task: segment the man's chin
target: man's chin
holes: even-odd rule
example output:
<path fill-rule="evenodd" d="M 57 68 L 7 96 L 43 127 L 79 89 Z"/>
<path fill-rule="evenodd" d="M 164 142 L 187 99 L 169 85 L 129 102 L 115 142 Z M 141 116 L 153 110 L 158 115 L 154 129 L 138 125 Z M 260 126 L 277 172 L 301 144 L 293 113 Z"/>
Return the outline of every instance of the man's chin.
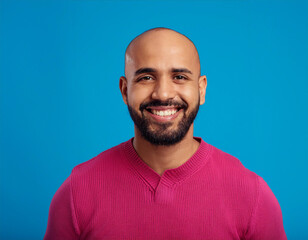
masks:
<path fill-rule="evenodd" d="M 184 113 L 183 116 L 178 116 L 178 118 L 173 120 L 164 122 L 156 121 L 145 113 L 140 116 L 137 111 L 133 110 L 128 104 L 128 109 L 131 116 L 134 122 L 142 137 L 146 140 L 152 144 L 157 145 L 170 146 L 175 144 L 179 142 L 184 138 L 193 122 L 194 119 L 198 111 L 198 105 L 192 113 L 187 116 L 186 118 Z"/>
<path fill-rule="evenodd" d="M 143 129 L 142 133 L 141 134 L 145 140 L 146 140 L 152 144 L 157 145 L 170 146 L 175 144 L 179 142 L 183 139 L 187 132 L 188 131 L 182 132 L 179 128 L 173 129 L 169 129 L 168 127 L 164 129 L 160 128 L 147 128 L 147 130 Z"/>
<path fill-rule="evenodd" d="M 178 130 L 178 124 L 173 122 L 164 123 L 158 122 L 148 122 L 148 130 L 149 128 L 152 132 L 163 131 L 169 131 L 173 132 Z"/>
<path fill-rule="evenodd" d="M 145 140 L 154 145 L 159 146 L 171 146 L 176 144 L 181 141 L 181 139 L 179 140 L 175 139 L 173 136 L 169 136 L 163 135 L 165 136 L 153 136 L 149 138 L 149 136 L 143 138 L 145 139 Z"/>

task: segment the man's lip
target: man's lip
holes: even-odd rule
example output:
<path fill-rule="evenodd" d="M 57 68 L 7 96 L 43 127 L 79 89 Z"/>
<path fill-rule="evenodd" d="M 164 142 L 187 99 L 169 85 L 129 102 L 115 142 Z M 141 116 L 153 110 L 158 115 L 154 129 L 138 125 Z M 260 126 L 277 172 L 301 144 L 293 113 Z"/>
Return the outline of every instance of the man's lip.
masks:
<path fill-rule="evenodd" d="M 175 113 L 176 114 L 165 116 L 161 116 L 154 114 L 149 111 L 147 111 L 147 115 L 148 113 L 155 121 L 163 123 L 164 122 L 168 122 L 175 119 L 183 110 L 184 109 L 180 109 L 180 110 Z M 166 108 L 165 109 L 166 111 Z"/>
<path fill-rule="evenodd" d="M 162 110 L 160 111 L 169 110 L 174 110 L 172 109 L 177 110 L 181 107 L 177 106 L 149 106 L 151 107 L 146 107 L 146 109 L 156 110 L 158 111 Z"/>

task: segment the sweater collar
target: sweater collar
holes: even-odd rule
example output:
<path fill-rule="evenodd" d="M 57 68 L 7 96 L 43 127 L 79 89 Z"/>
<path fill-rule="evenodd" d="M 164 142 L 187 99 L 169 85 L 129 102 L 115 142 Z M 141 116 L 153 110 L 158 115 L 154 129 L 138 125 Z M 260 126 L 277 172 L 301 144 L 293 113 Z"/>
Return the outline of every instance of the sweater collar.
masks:
<path fill-rule="evenodd" d="M 185 163 L 178 167 L 173 169 L 169 169 L 164 172 L 162 176 L 157 173 L 144 162 L 139 156 L 133 146 L 133 138 L 123 144 L 125 154 L 124 154 L 135 170 L 136 172 L 149 187 L 153 190 L 157 188 L 158 184 L 163 184 L 169 187 L 173 187 L 175 184 L 179 184 L 186 179 L 191 176 L 200 169 L 206 164 L 210 155 L 211 150 L 211 146 L 198 137 L 193 138 L 200 142 L 199 148 L 197 150 Z"/>

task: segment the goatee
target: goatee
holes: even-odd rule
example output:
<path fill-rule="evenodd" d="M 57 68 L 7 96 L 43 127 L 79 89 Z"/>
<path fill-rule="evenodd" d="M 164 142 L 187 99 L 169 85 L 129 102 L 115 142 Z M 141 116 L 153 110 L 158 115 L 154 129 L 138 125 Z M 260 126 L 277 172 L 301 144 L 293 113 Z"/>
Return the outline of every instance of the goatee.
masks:
<path fill-rule="evenodd" d="M 176 102 L 171 100 L 163 102 L 163 101 L 156 100 L 150 102 L 144 103 L 140 105 L 139 109 L 141 113 L 141 116 L 130 106 L 129 101 L 127 104 L 130 115 L 134 123 L 140 132 L 143 138 L 153 144 L 156 145 L 168 146 L 173 145 L 181 141 L 186 135 L 190 127 L 194 121 L 197 115 L 199 108 L 199 101 L 189 114 L 187 116 L 187 112 L 188 104 L 185 102 Z M 170 122 L 166 123 L 151 122 L 148 118 L 145 117 L 144 112 L 148 106 L 179 106 L 183 111 L 183 116 L 175 130 L 167 129 L 174 124 Z M 151 124 L 156 124 L 155 130 L 151 129 Z"/>

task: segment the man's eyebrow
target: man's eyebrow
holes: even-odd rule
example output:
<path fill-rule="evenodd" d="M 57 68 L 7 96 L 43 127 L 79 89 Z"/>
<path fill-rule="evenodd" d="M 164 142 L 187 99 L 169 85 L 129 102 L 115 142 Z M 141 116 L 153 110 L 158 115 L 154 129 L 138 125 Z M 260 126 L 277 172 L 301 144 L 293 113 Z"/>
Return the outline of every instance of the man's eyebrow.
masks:
<path fill-rule="evenodd" d="M 176 73 L 188 73 L 192 74 L 192 73 L 189 69 L 185 68 L 172 68 L 171 72 Z"/>
<path fill-rule="evenodd" d="M 135 76 L 136 76 L 143 73 L 152 73 L 157 72 L 157 70 L 153 68 L 141 68 L 137 70 L 136 69 Z"/>

